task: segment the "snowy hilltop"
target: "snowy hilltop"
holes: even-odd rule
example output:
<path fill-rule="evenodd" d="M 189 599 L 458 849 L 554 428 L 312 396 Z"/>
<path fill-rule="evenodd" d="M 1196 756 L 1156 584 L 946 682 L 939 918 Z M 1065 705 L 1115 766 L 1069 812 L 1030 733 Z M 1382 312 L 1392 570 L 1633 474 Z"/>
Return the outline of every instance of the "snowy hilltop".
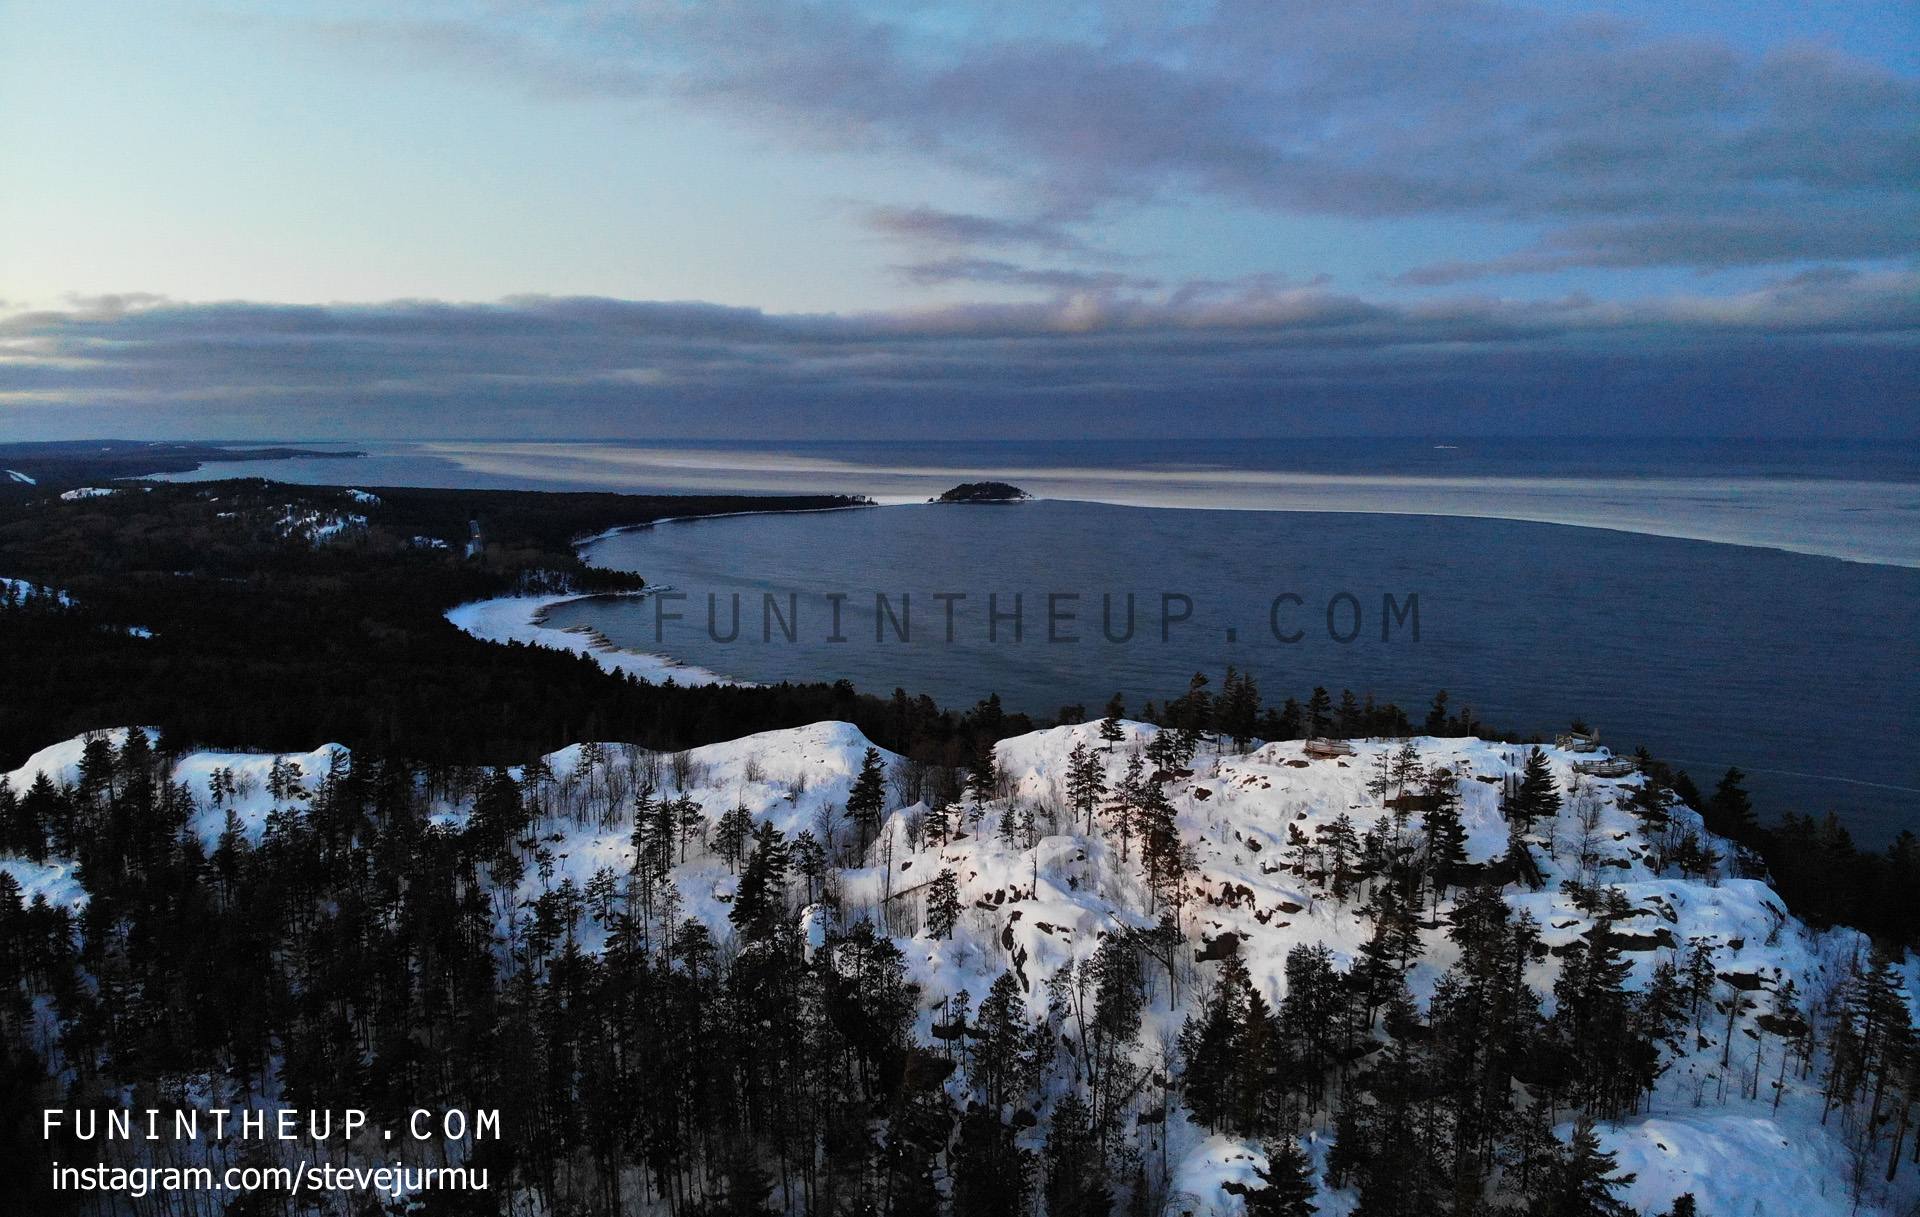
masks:
<path fill-rule="evenodd" d="M 1004 739 L 955 793 L 924 763 L 877 750 L 850 724 L 826 722 L 663 755 L 623 744 L 578 744 L 521 768 L 396 776 L 333 745 L 295 758 L 196 753 L 163 762 L 181 839 L 236 875 L 280 850 L 326 857 L 329 837 L 367 841 L 365 867 L 411 816 L 407 848 L 445 868 L 447 907 L 512 991 L 576 994 L 629 977 L 606 1018 L 635 1037 L 596 1067 L 581 1046 L 569 1095 L 591 1107 L 596 1074 L 633 1078 L 634 1162 L 580 1132 L 552 1132 L 556 1155 L 579 1143 L 580 1178 L 519 1174 L 528 1195 L 620 1196 L 628 1211 L 692 1213 L 867 1211 L 1082 1214 L 1687 1213 L 1734 1217 L 1906 1212 L 1917 1196 L 1908 965 L 1875 960 L 1863 935 L 1809 929 L 1672 795 L 1587 753 L 1459 738 L 1232 745 L 1112 718 Z M 146 733 L 118 731 L 45 749 L 0 786 L 0 813 L 49 834 L 50 847 L 0 859 L 22 901 L 82 914 L 90 898 L 48 814 L 72 815 L 129 746 L 145 762 Z M 261 1095 L 297 1095 L 315 1068 L 296 1044 L 254 1083 Z M 361 1078 L 387 1051 L 340 1028 L 321 1058 L 359 1043 Z M 530 1014 L 525 1034 L 554 1060 L 548 1026 Z"/>

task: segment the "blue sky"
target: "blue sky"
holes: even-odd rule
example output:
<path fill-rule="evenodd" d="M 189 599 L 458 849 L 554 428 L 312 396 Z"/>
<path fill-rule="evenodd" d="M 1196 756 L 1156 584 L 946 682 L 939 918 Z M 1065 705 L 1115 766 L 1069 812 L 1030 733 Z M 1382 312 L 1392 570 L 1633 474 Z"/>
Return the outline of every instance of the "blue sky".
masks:
<path fill-rule="evenodd" d="M 0 424 L 15 435 L 352 433 L 657 434 L 697 407 L 714 435 L 844 427 L 857 434 L 930 434 L 942 425 L 928 401 L 966 399 L 975 431 L 1087 432 L 1103 399 L 1127 399 L 1137 430 L 1274 433 L 1314 420 L 1391 431 L 1471 421 L 1517 431 L 1633 429 L 1666 417 L 1686 431 L 1912 435 L 1920 230 L 1920 18 L 1910 0 L 1517 6 L 1461 0 L 985 3 L 729 0 L 719 3 L 205 3 L 12 2 L 0 6 Z M 1690 398 L 1661 413 L 1658 384 L 1711 384 L 1760 365 L 1778 381 Z M 713 337 L 696 304 L 741 310 Z"/>

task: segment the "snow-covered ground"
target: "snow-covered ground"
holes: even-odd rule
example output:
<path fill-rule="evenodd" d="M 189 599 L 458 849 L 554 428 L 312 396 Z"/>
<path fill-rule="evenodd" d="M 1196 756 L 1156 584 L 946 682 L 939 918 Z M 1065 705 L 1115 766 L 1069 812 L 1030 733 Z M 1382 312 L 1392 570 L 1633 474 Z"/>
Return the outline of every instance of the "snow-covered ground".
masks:
<path fill-rule="evenodd" d="M 467 603 L 448 611 L 446 617 L 460 629 L 484 640 L 503 643 L 514 642 L 570 652 L 592 658 L 604 669 L 655 683 L 671 680 L 683 686 L 725 683 L 745 684 L 713 672 L 665 657 L 622 649 L 592 627 L 580 626 L 562 631 L 545 625 L 545 614 L 559 604 L 590 597 L 576 593 L 537 596 L 506 597 Z"/>
<path fill-rule="evenodd" d="M 196 811 L 189 824 L 208 851 L 215 849 L 226 826 L 226 813 L 231 808 L 242 832 L 255 844 L 260 840 L 269 814 L 276 807 L 295 807 L 309 800 L 337 756 L 342 764 L 350 759 L 346 747 L 331 743 L 308 753 L 281 754 L 194 752 L 176 760 L 170 780 L 185 784 L 195 799 Z M 82 735 L 35 752 L 20 768 L 1 776 L 17 794 L 23 794 L 43 772 L 55 786 L 77 784 L 86 737 Z M 275 763 L 297 767 L 297 772 L 288 774 L 295 787 L 288 797 L 275 801 L 269 784 Z M 128 728 L 100 732 L 118 749 L 124 742 Z M 149 741 L 158 743 L 158 731 L 148 728 Z M 223 773 L 216 796 L 214 782 L 215 773 Z"/>
<path fill-rule="evenodd" d="M 36 898 L 44 897 L 49 904 L 64 907 L 70 912 L 77 913 L 87 904 L 87 896 L 75 872 L 75 865 L 71 860 L 57 859 L 42 863 L 16 857 L 0 856 L 0 871 L 10 875 L 19 886 L 22 903 L 30 905 Z"/>
<path fill-rule="evenodd" d="M 1104 930 L 1155 923 L 1136 844 L 1128 856 L 1103 826 L 1091 832 L 1066 809 L 1067 754 L 1082 743 L 1106 761 L 1110 786 L 1158 728 L 1127 722 L 1121 743 L 1106 750 L 1094 724 L 1057 727 L 1001 742 L 997 757 L 1010 793 L 967 814 L 942 845 L 924 833 L 925 805 L 895 809 L 865 854 L 851 857 L 844 806 L 869 742 L 851 724 L 821 723 L 696 748 L 674 758 L 619 744 L 573 745 L 546 758 L 539 867 L 528 866 L 519 890 L 496 902 L 503 916 L 570 878 L 582 890 L 602 867 L 624 875 L 634 861 L 632 793 L 644 786 L 697 803 L 709 834 L 726 811 L 738 806 L 792 838 L 804 829 L 839 846 L 845 863 L 833 877 L 846 919 L 867 918 L 896 936 L 922 997 L 918 1035 L 926 1041 L 943 1004 L 964 989 L 977 1002 L 1005 970 L 1017 974 L 1032 1015 L 1045 1014 L 1047 978 L 1069 962 L 1090 959 Z M 1341 902 L 1292 863 L 1290 829 L 1306 835 L 1346 814 L 1360 831 L 1388 812 L 1367 781 L 1399 742 L 1356 742 L 1352 757 L 1309 760 L 1298 742 L 1264 744 L 1244 756 L 1203 754 L 1165 786 L 1192 864 L 1182 927 L 1194 948 L 1232 932 L 1253 981 L 1276 1006 L 1284 992 L 1284 959 L 1295 946 L 1325 943 L 1341 966 L 1351 965 L 1369 931 L 1350 899 Z M 1600 1126 L 1601 1141 L 1635 1177 L 1620 1197 L 1639 1213 L 1658 1213 L 1689 1190 L 1712 1217 L 1820 1216 L 1899 1211 L 1914 1195 L 1871 1197 L 1857 1210 L 1847 1184 L 1849 1155 L 1836 1126 L 1823 1126 L 1818 1070 L 1805 1082 L 1789 1069 L 1776 1110 L 1771 1066 L 1749 1100 L 1743 1078 L 1757 1074 L 1753 1014 L 1709 1016 L 1695 1048 L 1670 1063 L 1642 1114 Z M 1621 802 L 1637 780 L 1576 776 L 1571 755 L 1548 749 L 1564 808 L 1530 836 L 1546 884 L 1539 891 L 1509 888 L 1508 903 L 1538 920 L 1546 949 L 1527 979 L 1550 999 L 1560 948 L 1596 926 L 1560 889 L 1561 880 L 1596 875 L 1619 891 L 1633 911 L 1613 923 L 1635 939 L 1633 984 L 1701 938 L 1714 944 L 1720 978 L 1764 1001 L 1790 979 L 1810 1005 L 1828 995 L 1868 944 L 1851 930 L 1816 934 L 1788 915 L 1768 886 L 1748 879 L 1680 879 L 1648 869 L 1649 841 Z M 243 830 L 256 839 L 276 802 L 266 788 L 275 762 L 297 762 L 307 792 L 335 765 L 351 761 L 333 745 L 293 757 L 195 752 L 173 768 L 201 805 L 193 827 L 211 848 L 232 808 Z M 1239 1215 L 1245 1206 L 1221 1185 L 1253 1183 L 1265 1158 L 1258 1145 L 1208 1133 L 1175 1109 L 1161 1126 L 1174 1213 Z M 1506 852 L 1507 827 L 1499 812 L 1500 785 L 1524 763 L 1523 749 L 1478 740 L 1415 738 L 1421 763 L 1459 776 L 1469 861 L 1487 862 Z M 1139 1040 L 1141 1061 L 1157 1070 L 1173 1063 L 1172 1040 L 1219 968 L 1183 954 L 1172 990 L 1159 972 Z M 701 918 L 724 940 L 737 878 L 724 860 L 696 838 L 673 873 L 685 914 Z M 555 596 L 467 605 L 450 615 L 476 635 L 548 643 L 534 617 Z M 950 937 L 937 940 L 924 929 L 924 886 L 944 868 L 955 871 L 964 913 Z M 0 861 L 28 893 L 71 902 L 79 895 L 66 862 Z M 1457 953 L 1444 934 L 1445 900 L 1407 979 L 1423 1000 Z M 43 770 L 55 783 L 75 781 L 83 740 L 44 749 L 6 779 L 20 792 Z M 1321 1175 L 1321 1214 L 1340 1217 L 1357 1198 L 1327 1191 Z M 1328 1129 L 1302 1136 L 1311 1160 L 1324 1165 Z M 1000 831 L 1006 817 L 1036 824 L 1034 840 Z M 435 817 L 459 825 L 469 808 L 441 805 Z M 815 927 L 832 914 L 819 905 L 801 914 Z M 1699 830 L 1693 811 L 1673 809 L 1678 823 Z M 792 876 L 794 904 L 805 904 L 804 878 Z M 1160 1100 L 1152 1086 L 1135 1102 L 1144 1110 Z M 596 950 L 598 929 L 587 921 L 583 945 Z"/>
<path fill-rule="evenodd" d="M 29 581 L 15 578 L 0 577 L 0 596 L 17 602 L 31 597 L 53 597 L 61 606 L 70 606 L 74 603 L 72 597 L 66 592 L 35 584 Z"/>

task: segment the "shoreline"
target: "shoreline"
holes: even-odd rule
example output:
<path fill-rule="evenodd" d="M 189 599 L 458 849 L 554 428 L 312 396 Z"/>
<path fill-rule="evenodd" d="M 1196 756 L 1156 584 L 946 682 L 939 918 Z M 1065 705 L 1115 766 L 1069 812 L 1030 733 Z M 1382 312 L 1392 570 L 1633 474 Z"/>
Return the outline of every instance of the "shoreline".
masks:
<path fill-rule="evenodd" d="M 463 632 L 481 640 L 503 644 L 513 642 L 586 656 L 612 675 L 626 674 L 649 683 L 673 682 L 684 687 L 724 684 L 750 687 L 754 683 L 742 681 L 664 656 L 622 649 L 594 627 L 584 625 L 560 629 L 546 625 L 547 614 L 561 604 L 588 599 L 644 598 L 649 592 L 630 593 L 576 593 L 505 597 L 469 602 L 447 610 L 445 618 Z"/>
<path fill-rule="evenodd" d="M 854 510 L 866 510 L 885 505 L 870 498 L 868 502 L 832 507 L 789 509 L 776 508 L 663 518 L 632 524 L 617 526 L 592 535 L 576 539 L 570 542 L 583 561 L 588 561 L 587 556 L 578 552 L 587 547 L 618 536 L 650 529 L 663 524 L 768 515 L 822 514 Z"/>

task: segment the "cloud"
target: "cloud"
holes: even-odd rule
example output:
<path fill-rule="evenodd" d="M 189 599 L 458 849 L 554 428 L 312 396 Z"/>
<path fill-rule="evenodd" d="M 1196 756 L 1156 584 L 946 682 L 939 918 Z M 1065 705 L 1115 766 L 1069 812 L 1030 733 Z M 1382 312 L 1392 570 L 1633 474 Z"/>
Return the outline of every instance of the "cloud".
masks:
<path fill-rule="evenodd" d="M 1397 282 L 1415 286 L 1436 286 L 1519 273 L 1547 272 L 1578 267 L 1630 268 L 1680 265 L 1711 269 L 1824 260 L 1897 259 L 1913 250 L 1913 234 L 1920 231 L 1920 205 L 1814 209 L 1796 215 L 1670 216 L 1641 221 L 1569 225 L 1517 254 L 1476 262 L 1449 261 L 1416 268 L 1397 277 Z"/>
<path fill-rule="evenodd" d="M 906 241 L 939 246 L 972 247 L 1028 246 L 1051 252 L 1086 253 L 1088 246 L 1057 223 L 1036 220 L 1010 221 L 976 215 L 943 211 L 924 206 L 909 208 L 882 206 L 870 208 L 862 218 L 866 226 L 884 235 Z"/>
<path fill-rule="evenodd" d="M 1001 260 L 964 257 L 956 257 L 912 264 L 895 268 L 904 280 L 918 286 L 932 286 L 963 282 L 1038 288 L 1054 291 L 1092 291 L 1107 292 L 1128 288 L 1152 290 L 1161 286 L 1157 280 L 1136 278 L 1112 272 L 1093 272 L 1054 268 L 1032 268 Z"/>
<path fill-rule="evenodd" d="M 875 212 L 868 221 L 883 232 L 960 246 L 1025 244 L 1061 252 L 1074 247 L 1058 225 L 1121 201 L 1200 196 L 1271 211 L 1366 218 L 1451 217 L 1535 226 L 1540 242 L 1511 258 L 1414 272 L 1416 283 L 1573 266 L 1719 266 L 1904 257 L 1920 249 L 1920 83 L 1828 50 L 1794 45 L 1755 55 L 1707 38 L 1655 37 L 1627 23 L 1477 0 L 1241 0 L 1145 5 L 1128 0 L 1036 0 L 1025 6 L 862 5 L 843 0 L 641 0 L 610 7 L 526 0 L 421 22 L 328 27 L 335 43 L 394 47 L 476 71 L 511 74 L 544 93 L 671 97 L 807 145 L 926 155 L 1001 179 L 1029 199 L 1038 221 L 1001 221 L 922 208 Z"/>
<path fill-rule="evenodd" d="M 1920 373 L 1920 273 L 1825 269 L 1785 278 L 1741 296 L 1606 302 L 1576 296 L 1532 302 L 1466 294 L 1401 306 L 1263 278 L 1146 290 L 1072 287 L 1040 302 L 968 304 L 849 316 L 780 315 L 704 304 L 528 297 L 481 305 L 418 301 L 330 307 L 150 302 L 136 309 L 87 306 L 0 318 L 0 426 L 13 435 L 358 436 L 505 436 L 870 437 L 1407 433 L 1920 434 L 1912 388 Z"/>

